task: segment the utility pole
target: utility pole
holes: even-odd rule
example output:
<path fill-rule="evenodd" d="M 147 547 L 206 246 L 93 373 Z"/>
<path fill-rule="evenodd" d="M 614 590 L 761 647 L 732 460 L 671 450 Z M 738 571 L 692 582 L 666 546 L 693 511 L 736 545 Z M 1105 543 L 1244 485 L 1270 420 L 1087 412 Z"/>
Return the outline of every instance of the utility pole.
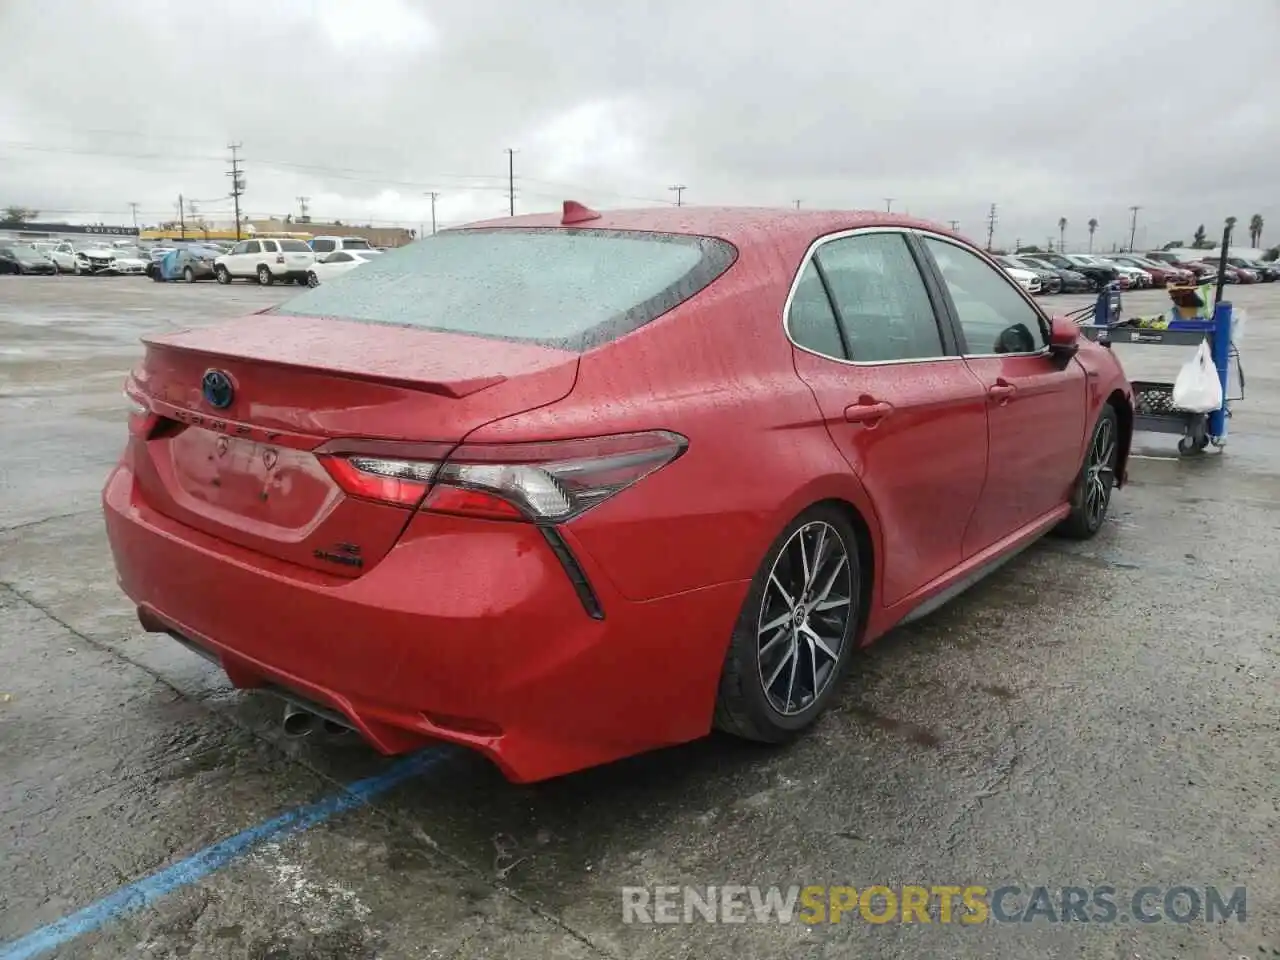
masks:
<path fill-rule="evenodd" d="M 185 240 L 185 208 L 183 195 L 179 193 L 177 203 L 177 209 L 179 214 L 180 224 L 180 237 Z"/>
<path fill-rule="evenodd" d="M 1020 238 L 1015 238 L 1015 244 L 1013 250 L 1015 254 L 1020 250 L 1021 246 L 1021 242 Z"/>
<path fill-rule="evenodd" d="M 986 248 L 989 252 L 992 250 L 995 227 L 998 221 L 997 212 L 997 205 L 993 202 L 990 207 L 990 211 L 987 219 L 988 227 L 988 231 Z"/>
<path fill-rule="evenodd" d="M 682 195 L 686 188 L 686 186 L 682 184 L 668 186 L 668 190 L 676 194 L 676 203 L 677 207 L 682 206 Z"/>
<path fill-rule="evenodd" d="M 506 148 L 505 152 L 508 154 L 509 162 L 509 215 L 513 218 L 515 214 L 514 199 L 514 156 L 515 150 L 511 148 Z"/>
<path fill-rule="evenodd" d="M 1128 248 L 1130 252 L 1134 252 L 1134 245 L 1136 233 L 1137 214 L 1141 207 L 1137 205 L 1129 207 L 1132 214 L 1130 243 Z"/>
<path fill-rule="evenodd" d="M 958 231 L 959 225 L 959 220 L 951 220 L 947 222 L 949 222 L 950 228 L 954 231 Z"/>
<path fill-rule="evenodd" d="M 310 197 L 306 196 L 298 196 L 296 198 L 299 204 L 299 223 L 309 223 L 308 204 Z"/>
<path fill-rule="evenodd" d="M 138 227 L 138 221 L 137 216 L 139 204 L 136 202 L 129 202 L 129 206 L 131 207 L 133 224 L 134 230 L 137 231 Z"/>
<path fill-rule="evenodd" d="M 886 213 L 891 212 L 893 202 L 895 198 L 889 197 L 884 198 L 886 205 Z"/>
<path fill-rule="evenodd" d="M 226 173 L 232 179 L 232 189 L 230 195 L 233 199 L 234 203 L 235 229 L 237 241 L 241 239 L 240 197 L 246 188 L 238 158 L 238 151 L 243 145 L 236 143 L 227 146 L 231 153 L 230 165 L 231 169 Z"/>
<path fill-rule="evenodd" d="M 795 209 L 798 210 L 801 208 L 801 200 L 797 198 L 794 202 Z"/>
<path fill-rule="evenodd" d="M 436 200 L 440 193 L 432 191 L 425 194 L 430 198 L 431 210 L 432 235 L 437 234 L 436 205 Z"/>

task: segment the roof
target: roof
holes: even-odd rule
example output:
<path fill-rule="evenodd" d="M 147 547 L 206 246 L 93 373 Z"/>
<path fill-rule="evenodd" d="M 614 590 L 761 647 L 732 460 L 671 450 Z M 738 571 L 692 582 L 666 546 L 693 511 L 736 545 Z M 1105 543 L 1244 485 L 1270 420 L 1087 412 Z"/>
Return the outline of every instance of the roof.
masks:
<path fill-rule="evenodd" d="M 774 208 L 681 206 L 598 211 L 599 217 L 573 226 L 591 229 L 641 230 L 715 236 L 732 242 L 762 233 L 772 234 L 787 233 L 794 237 L 814 237 L 841 230 L 879 226 L 891 226 L 926 229 L 950 235 L 955 232 L 935 223 L 885 212 L 841 210 L 794 210 Z M 468 228 L 483 227 L 561 227 L 562 213 L 556 212 L 498 219 L 468 224 Z"/>

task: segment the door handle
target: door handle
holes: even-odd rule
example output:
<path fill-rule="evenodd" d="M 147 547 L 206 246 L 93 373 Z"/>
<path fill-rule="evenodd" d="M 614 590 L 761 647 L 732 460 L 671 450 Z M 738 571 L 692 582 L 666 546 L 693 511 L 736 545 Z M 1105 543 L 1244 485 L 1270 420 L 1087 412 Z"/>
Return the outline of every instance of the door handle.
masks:
<path fill-rule="evenodd" d="M 862 397 L 857 404 L 846 406 L 844 413 L 845 421 L 852 423 L 867 423 L 873 426 L 893 411 L 893 405 L 883 401 L 876 401 L 869 397 Z"/>
<path fill-rule="evenodd" d="M 1001 405 L 1005 404 L 1016 395 L 1016 387 L 1001 378 L 988 388 L 988 393 L 990 397 Z"/>

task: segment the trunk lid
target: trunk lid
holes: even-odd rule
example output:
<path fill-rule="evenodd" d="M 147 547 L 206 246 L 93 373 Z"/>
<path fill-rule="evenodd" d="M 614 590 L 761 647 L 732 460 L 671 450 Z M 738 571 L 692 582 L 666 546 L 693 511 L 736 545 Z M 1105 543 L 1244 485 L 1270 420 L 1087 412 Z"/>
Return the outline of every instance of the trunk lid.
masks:
<path fill-rule="evenodd" d="M 208 534 L 288 562 L 339 575 L 355 576 L 377 563 L 394 544 L 411 515 L 407 509 L 346 496 L 312 451 L 331 440 L 348 438 L 397 443 L 455 443 L 481 424 L 564 398 L 577 378 L 578 354 L 555 349 L 458 334 L 327 319 L 259 314 L 215 326 L 144 339 L 147 354 L 132 376 L 131 390 L 158 418 L 145 435 L 133 437 L 133 460 L 140 494 L 159 512 Z M 215 374 L 207 391 L 206 374 Z"/>

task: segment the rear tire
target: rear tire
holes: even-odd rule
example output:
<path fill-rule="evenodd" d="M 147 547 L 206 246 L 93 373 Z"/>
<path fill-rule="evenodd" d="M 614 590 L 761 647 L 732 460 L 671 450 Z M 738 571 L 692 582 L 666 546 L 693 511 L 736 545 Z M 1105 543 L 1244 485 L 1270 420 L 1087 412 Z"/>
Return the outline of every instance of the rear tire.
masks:
<path fill-rule="evenodd" d="M 269 286 L 273 284 L 274 278 L 270 271 L 269 267 L 264 264 L 259 266 L 257 272 L 257 279 L 260 286 Z"/>
<path fill-rule="evenodd" d="M 1115 410 L 1109 403 L 1102 410 L 1089 443 L 1083 464 L 1071 497 L 1071 514 L 1057 527 L 1057 532 L 1072 539 L 1084 540 L 1093 537 L 1101 527 L 1105 519 L 1115 480 L 1115 472 L 1119 449 L 1119 421 Z"/>
<path fill-rule="evenodd" d="M 193 270 L 189 265 L 183 269 L 183 278 L 186 283 L 194 283 L 196 278 Z"/>
<path fill-rule="evenodd" d="M 309 271 L 306 278 L 306 285 L 309 287 L 316 287 L 321 283 L 318 277 L 313 271 Z"/>
<path fill-rule="evenodd" d="M 722 670 L 713 723 L 720 730 L 747 739 L 770 743 L 783 743 L 812 724 L 831 701 L 851 658 L 859 616 L 861 579 L 856 535 L 846 515 L 834 507 L 821 505 L 810 508 L 791 521 L 772 543 L 753 580 L 732 635 Z"/>

